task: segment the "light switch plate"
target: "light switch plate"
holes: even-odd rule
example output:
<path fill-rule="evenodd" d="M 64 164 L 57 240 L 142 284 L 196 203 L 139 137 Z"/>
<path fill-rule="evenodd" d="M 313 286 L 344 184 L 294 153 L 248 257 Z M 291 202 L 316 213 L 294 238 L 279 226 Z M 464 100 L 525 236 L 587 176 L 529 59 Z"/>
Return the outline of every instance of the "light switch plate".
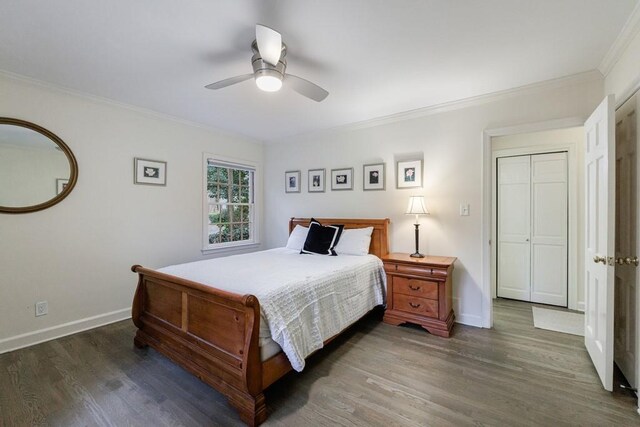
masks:
<path fill-rule="evenodd" d="M 469 216 L 470 214 L 470 205 L 467 203 L 461 203 L 460 206 L 460 216 Z"/>

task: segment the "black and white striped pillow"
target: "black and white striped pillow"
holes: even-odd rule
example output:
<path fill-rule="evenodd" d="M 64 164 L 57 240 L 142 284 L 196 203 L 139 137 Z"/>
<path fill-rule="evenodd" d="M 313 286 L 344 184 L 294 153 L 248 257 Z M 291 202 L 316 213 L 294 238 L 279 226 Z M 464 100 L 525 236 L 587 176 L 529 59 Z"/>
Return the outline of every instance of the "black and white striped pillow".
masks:
<path fill-rule="evenodd" d="M 342 225 L 330 225 L 324 226 L 319 222 L 312 218 L 309 225 L 309 229 L 305 243 L 300 253 L 303 254 L 315 254 L 336 256 L 337 254 L 334 249 L 338 242 L 344 226 Z"/>

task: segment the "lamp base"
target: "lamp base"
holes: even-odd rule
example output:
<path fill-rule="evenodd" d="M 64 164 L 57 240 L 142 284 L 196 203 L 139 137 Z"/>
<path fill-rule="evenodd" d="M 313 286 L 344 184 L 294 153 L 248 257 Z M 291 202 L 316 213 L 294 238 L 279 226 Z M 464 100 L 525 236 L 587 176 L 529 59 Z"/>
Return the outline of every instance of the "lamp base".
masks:
<path fill-rule="evenodd" d="M 424 258 L 425 256 L 425 255 L 418 253 L 420 252 L 416 252 L 412 254 L 411 253 L 410 257 L 419 258 Z"/>

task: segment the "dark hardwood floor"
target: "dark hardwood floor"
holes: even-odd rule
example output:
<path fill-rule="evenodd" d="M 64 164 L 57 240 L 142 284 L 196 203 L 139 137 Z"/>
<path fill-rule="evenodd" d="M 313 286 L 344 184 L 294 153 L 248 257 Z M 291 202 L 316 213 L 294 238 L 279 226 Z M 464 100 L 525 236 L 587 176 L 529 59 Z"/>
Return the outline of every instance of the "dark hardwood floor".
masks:
<path fill-rule="evenodd" d="M 380 322 L 380 312 L 368 316 L 318 354 L 311 357 L 303 373 L 288 375 L 268 389 L 266 395 L 270 415 L 264 426 L 441 426 L 490 425 L 503 426 L 530 425 L 551 426 L 572 425 L 615 426 L 640 425 L 635 396 L 621 389 L 611 394 L 603 390 L 583 345 L 583 338 L 533 328 L 530 304 L 498 299 L 495 305 L 495 329 L 488 330 L 456 325 L 452 339 L 440 338 L 413 327 L 394 327 Z M 134 328 L 130 321 L 125 321 L 0 356 L 0 426 L 90 426 L 241 425 L 236 413 L 217 392 L 152 350 L 135 350 L 132 344 Z"/>

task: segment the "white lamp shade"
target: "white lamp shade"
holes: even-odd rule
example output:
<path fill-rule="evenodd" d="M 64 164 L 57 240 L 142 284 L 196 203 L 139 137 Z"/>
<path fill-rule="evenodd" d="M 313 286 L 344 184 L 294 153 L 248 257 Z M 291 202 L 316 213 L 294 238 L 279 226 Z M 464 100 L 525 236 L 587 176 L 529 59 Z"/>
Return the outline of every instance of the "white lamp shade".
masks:
<path fill-rule="evenodd" d="M 424 196 L 411 196 L 408 205 L 407 209 L 405 213 L 408 214 L 413 214 L 417 215 L 424 214 L 429 214 L 425 206 L 424 200 Z"/>

